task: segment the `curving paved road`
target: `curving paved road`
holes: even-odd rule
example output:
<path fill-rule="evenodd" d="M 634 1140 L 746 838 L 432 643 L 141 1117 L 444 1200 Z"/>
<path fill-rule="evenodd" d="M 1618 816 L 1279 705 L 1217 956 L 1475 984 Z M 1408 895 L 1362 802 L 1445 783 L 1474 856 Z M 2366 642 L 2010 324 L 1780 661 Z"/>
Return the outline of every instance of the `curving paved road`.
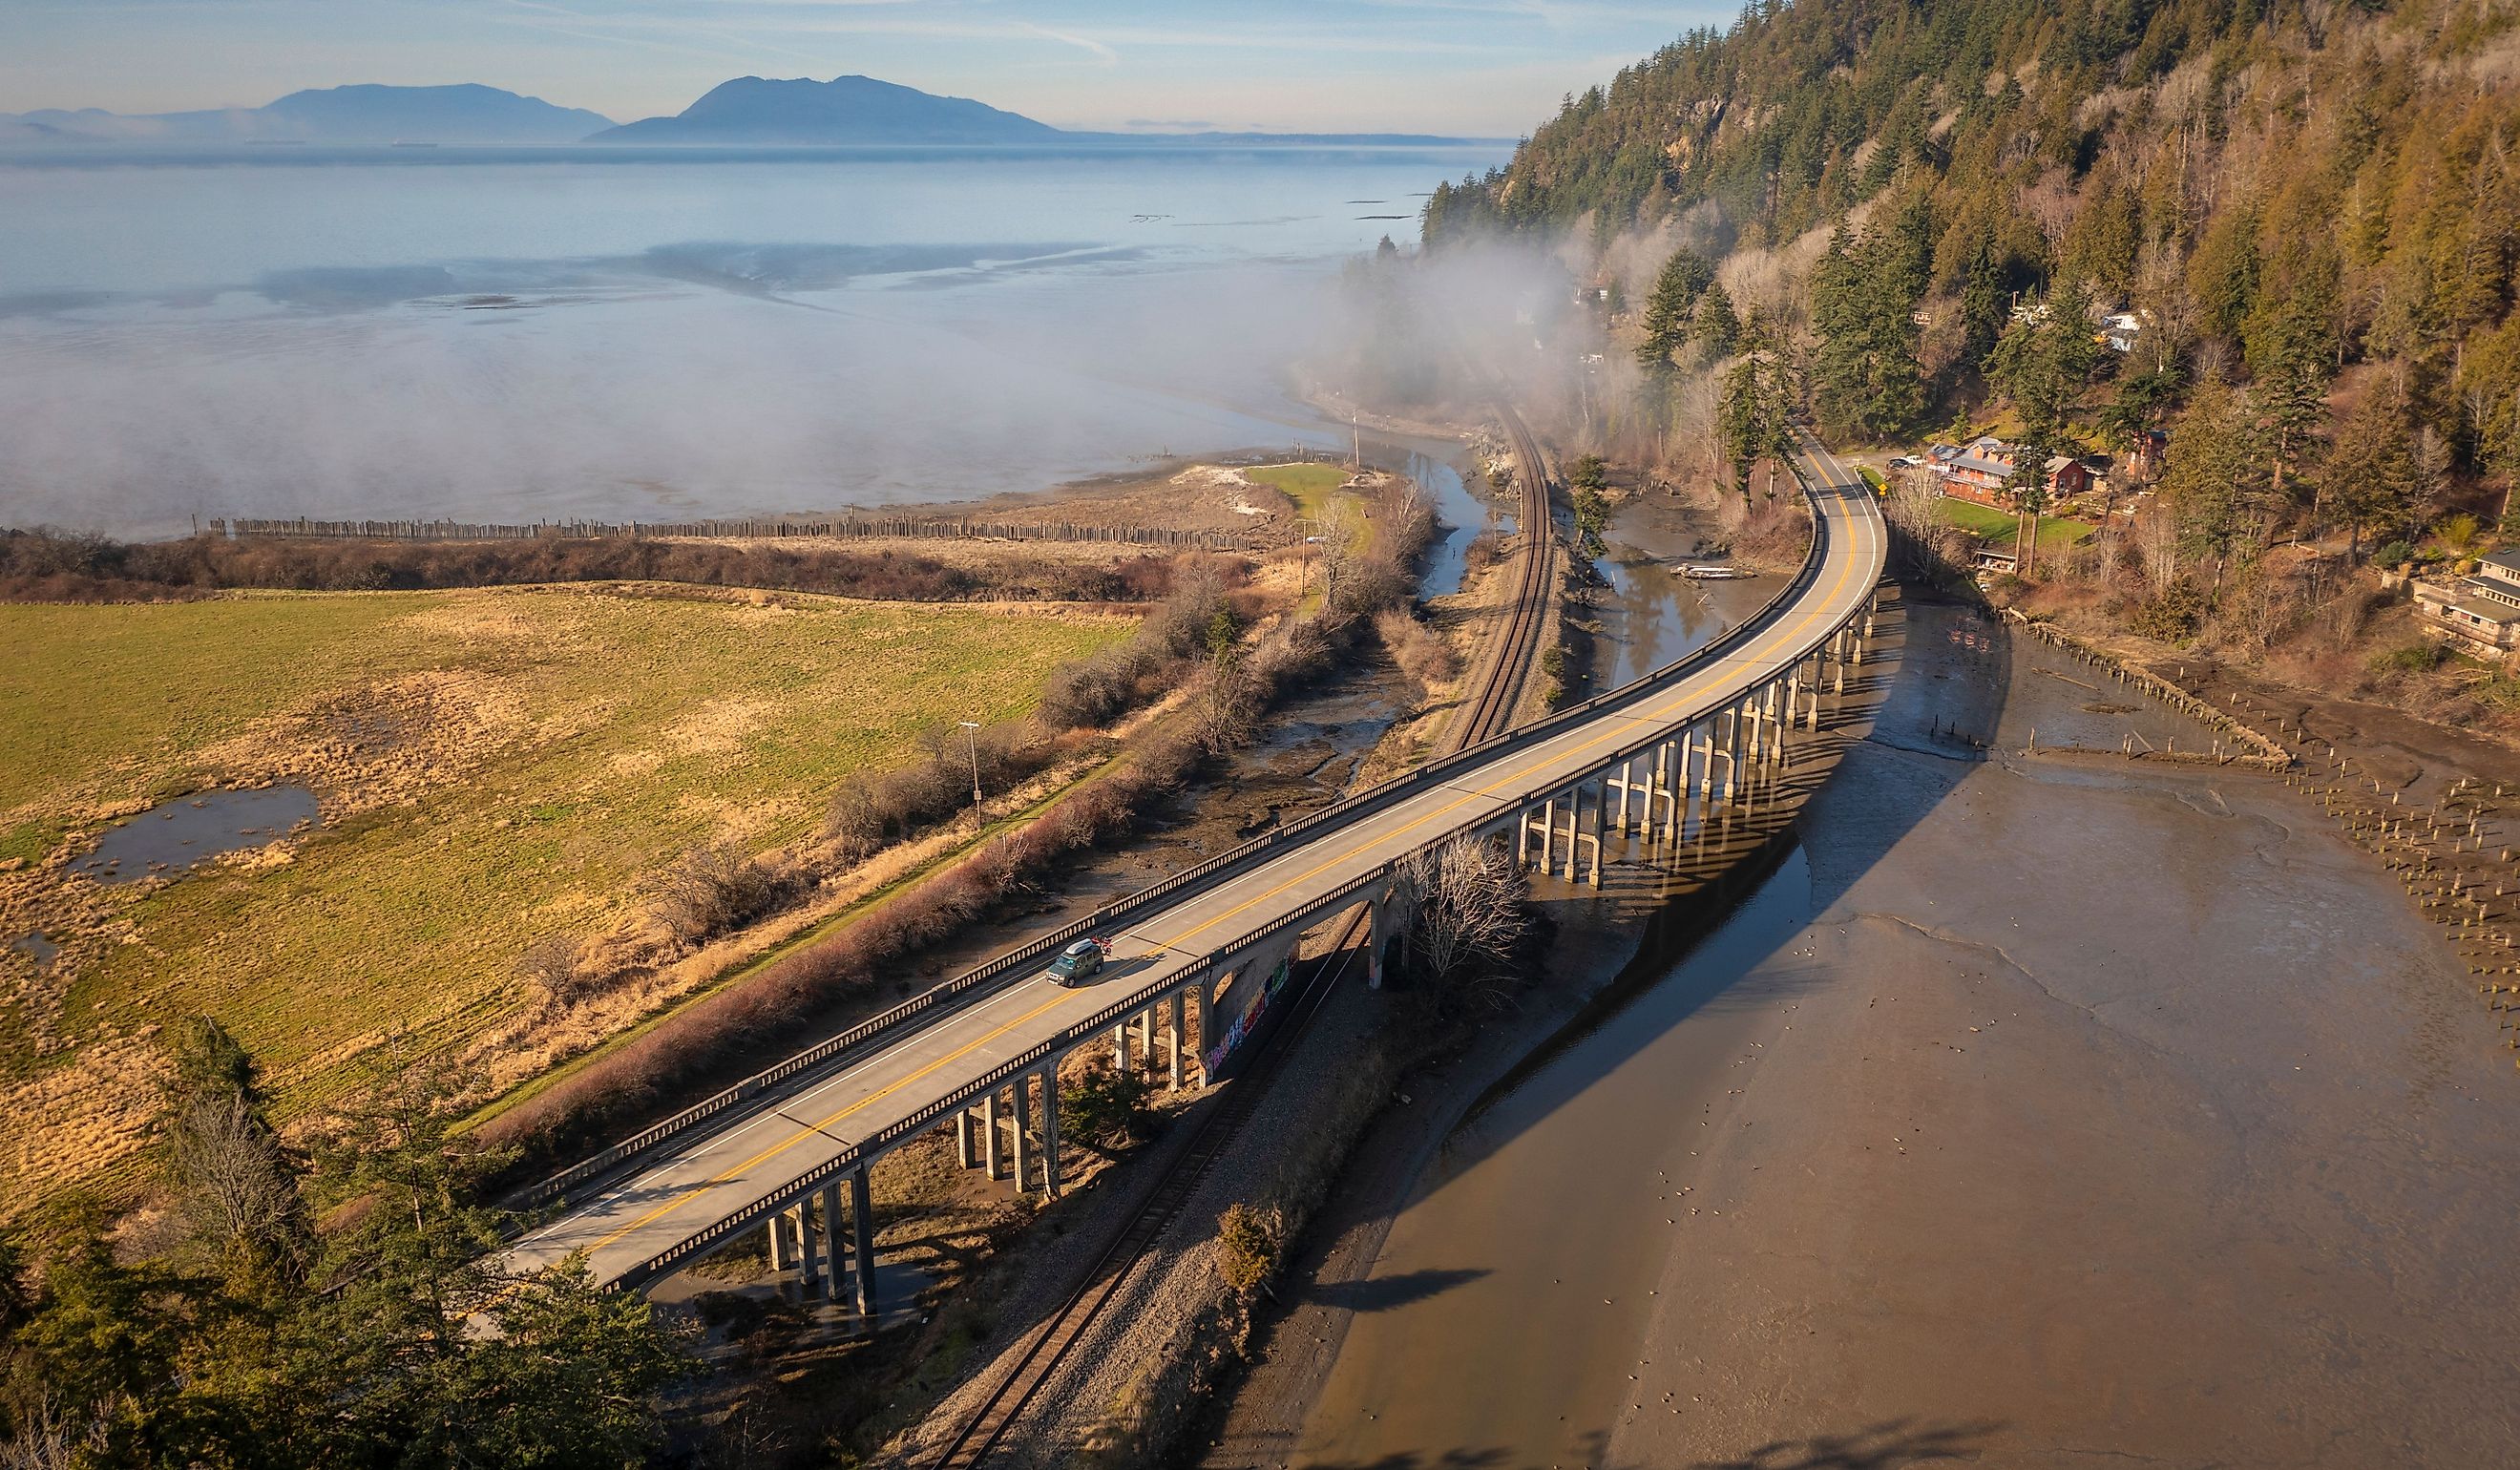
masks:
<path fill-rule="evenodd" d="M 1804 456 L 1822 539 L 1818 566 L 1799 596 L 1773 610 L 1753 633 L 1716 654 L 1642 684 L 1577 725 L 1499 753 L 1395 803 L 1327 826 L 1270 860 L 1182 897 L 1118 935 L 1112 962 L 1091 986 L 1067 991 L 1039 976 L 1014 983 L 830 1077 L 813 1081 L 737 1125 L 659 1151 L 645 1168 L 516 1242 L 502 1264 L 520 1271 L 553 1265 L 581 1250 L 600 1282 L 638 1278 L 656 1256 L 800 1180 L 876 1131 L 908 1118 L 1152 982 L 1199 969 L 1300 913 L 1338 899 L 1410 854 L 1451 835 L 1491 824 L 1778 675 L 1858 613 L 1871 598 L 1884 563 L 1887 533 L 1874 499 L 1859 477 L 1815 446 Z"/>

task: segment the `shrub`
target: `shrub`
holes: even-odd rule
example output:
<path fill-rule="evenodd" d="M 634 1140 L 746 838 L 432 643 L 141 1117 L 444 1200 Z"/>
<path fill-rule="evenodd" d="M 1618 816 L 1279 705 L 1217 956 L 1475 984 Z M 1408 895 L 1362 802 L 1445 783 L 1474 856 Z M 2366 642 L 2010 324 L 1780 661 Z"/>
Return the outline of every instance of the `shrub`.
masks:
<path fill-rule="evenodd" d="M 2404 564 L 2412 557 L 2412 549 L 2408 543 L 2402 539 L 2385 543 L 2374 552 L 2373 558 L 2376 564 L 2386 567 L 2396 567 Z"/>
<path fill-rule="evenodd" d="M 2372 666 L 2374 673 L 2425 673 L 2438 668 L 2450 658 L 2450 651 L 2446 646 L 2429 642 L 2421 642 L 2383 651 L 2373 656 Z"/>
<path fill-rule="evenodd" d="M 1094 1147 L 1106 1149 L 1132 1145 L 1151 1136 L 1156 1116 L 1147 1102 L 1152 1087 L 1143 1074 L 1123 1071 L 1098 1060 L 1082 1079 L 1062 1086 L 1059 1104 L 1061 1120 L 1071 1136 Z"/>
<path fill-rule="evenodd" d="M 1408 675 L 1423 684 L 1439 684 L 1453 677 L 1457 671 L 1453 648 L 1406 608 L 1393 606 L 1375 615 L 1374 629 L 1394 662 Z"/>
<path fill-rule="evenodd" d="M 579 947 L 578 942 L 563 935 L 553 935 L 534 942 L 520 955 L 517 967 L 518 974 L 547 1003 L 566 1006 L 586 992 L 578 970 Z"/>
<path fill-rule="evenodd" d="M 1229 1206 L 1219 1218 L 1217 1270 L 1228 1286 L 1246 1299 L 1261 1289 L 1276 1270 L 1282 1225 L 1276 1211 L 1263 1212 L 1238 1201 Z"/>
<path fill-rule="evenodd" d="M 691 850 L 653 881 L 653 907 L 657 917 L 684 943 L 698 943 L 737 927 L 765 913 L 779 899 L 784 884 L 770 868 L 732 845 Z"/>

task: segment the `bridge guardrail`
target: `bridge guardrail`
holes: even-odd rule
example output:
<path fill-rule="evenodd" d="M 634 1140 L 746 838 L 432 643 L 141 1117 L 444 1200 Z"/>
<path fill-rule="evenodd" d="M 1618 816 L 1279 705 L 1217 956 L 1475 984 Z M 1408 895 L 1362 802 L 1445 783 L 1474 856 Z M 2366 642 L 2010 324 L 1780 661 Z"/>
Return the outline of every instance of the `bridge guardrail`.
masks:
<path fill-rule="evenodd" d="M 668 1270 L 785 1207 L 785 1203 L 855 1171 L 905 1138 L 916 1136 L 974 1097 L 1027 1072 L 1182 986 L 1196 980 L 1214 968 L 1221 956 L 1212 953 L 1195 965 L 1149 983 L 941 1097 L 850 1144 L 846 1149 L 742 1209 L 651 1257 L 620 1278 L 619 1284 L 634 1286 Z"/>
<path fill-rule="evenodd" d="M 1350 795 L 1159 880 L 1047 935 L 1025 943 L 753 1075 L 508 1197 L 515 1208 L 530 1209 L 564 1200 L 568 1191 L 712 1119 L 722 1118 L 769 1089 L 933 1012 L 940 1004 L 1049 957 L 1075 939 L 1129 922 L 1161 899 L 1187 886 L 1216 877 L 1322 825 L 1365 815 L 1463 769 L 1540 739 L 1642 695 L 1648 689 L 1686 669 L 1723 656 L 1757 634 L 1780 608 L 1809 587 L 1824 557 L 1826 523 L 1815 514 L 1812 544 L 1797 574 L 1751 615 L 1706 644 L 1637 680 Z M 1816 493 L 1798 464 L 1790 467 L 1807 498 Z"/>

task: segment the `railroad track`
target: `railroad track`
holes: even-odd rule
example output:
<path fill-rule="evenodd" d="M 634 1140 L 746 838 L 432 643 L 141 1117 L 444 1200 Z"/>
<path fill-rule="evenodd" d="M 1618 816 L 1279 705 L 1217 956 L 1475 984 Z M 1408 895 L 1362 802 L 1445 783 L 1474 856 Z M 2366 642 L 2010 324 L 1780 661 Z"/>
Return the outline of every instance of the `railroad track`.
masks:
<path fill-rule="evenodd" d="M 1547 472 L 1537 442 L 1510 406 L 1500 399 L 1494 404 L 1520 468 L 1522 545 L 1516 585 L 1503 633 L 1493 646 L 1485 676 L 1465 715 L 1449 734 L 1448 753 L 1469 747 L 1510 730 L 1538 651 L 1536 646 L 1546 621 L 1549 583 L 1554 560 L 1550 551 L 1554 534 Z"/>
<path fill-rule="evenodd" d="M 1253 1068 L 1223 1087 L 1222 1095 L 1197 1123 L 1181 1156 L 1162 1174 L 1083 1280 L 1022 1345 L 1014 1361 L 933 1464 L 934 1470 L 967 1470 L 985 1463 L 1086 1332 L 1099 1319 L 1148 1251 L 1181 1216 L 1202 1180 L 1255 1110 L 1294 1044 L 1352 962 L 1367 914 L 1359 913 L 1336 941 L 1336 958 L 1324 957 Z"/>
<path fill-rule="evenodd" d="M 1366 915 L 1359 913 L 1336 941 L 1336 961 L 1325 958 L 1257 1067 L 1225 1087 L 1224 1094 L 1198 1124 L 1181 1158 L 1159 1179 L 1081 1283 L 1022 1345 L 1014 1361 L 936 1460 L 933 1470 L 969 1470 L 986 1462 L 1158 1238 L 1179 1219 L 1195 1189 L 1257 1106 L 1295 1041 L 1350 964 Z M 1508 404 L 1496 405 L 1519 467 L 1523 543 L 1512 602 L 1468 713 L 1450 733 L 1449 749 L 1460 750 L 1501 734 L 1512 725 L 1546 621 L 1553 530 L 1547 473 L 1536 440 Z"/>

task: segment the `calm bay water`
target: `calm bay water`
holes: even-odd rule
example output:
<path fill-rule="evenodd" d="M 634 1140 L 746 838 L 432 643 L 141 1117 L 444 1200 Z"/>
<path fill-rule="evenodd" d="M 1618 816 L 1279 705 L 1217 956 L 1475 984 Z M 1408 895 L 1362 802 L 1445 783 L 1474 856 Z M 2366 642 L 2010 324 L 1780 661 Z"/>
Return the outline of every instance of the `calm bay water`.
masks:
<path fill-rule="evenodd" d="M 969 498 L 1043 486 L 1162 455 L 1342 438 L 1287 398 L 1285 372 L 1328 324 L 1336 264 L 1389 235 L 1408 241 L 1423 192 L 1497 156 L 1482 150 L 1186 150 L 1082 154 L 922 151 L 717 154 L 572 150 L 291 151 L 205 157 L 0 164 L 0 523 L 53 523 L 130 533 L 177 531 L 195 514 L 431 515 L 513 520 L 583 515 L 652 518 Z"/>

